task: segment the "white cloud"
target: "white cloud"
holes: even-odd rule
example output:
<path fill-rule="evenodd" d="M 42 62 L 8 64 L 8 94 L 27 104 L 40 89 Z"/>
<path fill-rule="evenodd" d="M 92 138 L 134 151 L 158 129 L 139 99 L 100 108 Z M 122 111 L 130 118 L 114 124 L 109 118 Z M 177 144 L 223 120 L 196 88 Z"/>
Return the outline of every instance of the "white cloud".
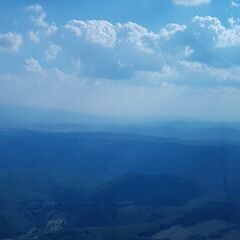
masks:
<path fill-rule="evenodd" d="M 187 26 L 174 23 L 168 24 L 164 27 L 159 29 L 159 31 L 154 31 L 132 22 L 120 23 L 113 24 L 107 21 L 87 21 L 73 20 L 64 25 L 67 32 L 72 32 L 76 36 L 75 39 L 71 37 L 69 41 L 72 41 L 72 48 L 76 50 L 71 57 L 81 59 L 81 74 L 93 77 L 115 79 L 125 79 L 130 77 L 137 71 L 148 69 L 152 71 L 159 69 L 168 61 L 175 62 L 186 57 L 185 45 L 181 46 L 181 44 L 173 47 L 173 43 L 171 39 L 176 38 L 186 30 Z M 87 48 L 89 53 L 84 54 Z M 66 38 L 70 37 L 66 32 Z"/>
<path fill-rule="evenodd" d="M 162 28 L 159 32 L 155 32 L 151 31 L 150 30 L 135 23 L 130 22 L 123 24 L 118 24 L 116 25 L 117 37 L 118 46 L 124 43 L 129 45 L 124 47 L 131 47 L 135 48 L 139 51 L 152 54 L 159 50 L 160 46 L 163 42 L 162 40 L 169 40 L 174 37 L 176 33 L 185 31 L 186 27 L 185 25 L 181 25 L 174 23 L 167 24 L 166 27 Z"/>
<path fill-rule="evenodd" d="M 46 22 L 46 18 L 47 14 L 46 13 L 41 5 L 35 4 L 37 5 L 30 5 L 26 7 L 26 11 L 27 11 L 31 12 L 35 14 L 36 15 L 31 17 L 31 18 L 33 22 L 34 22 L 36 26 L 44 28 L 47 28 L 48 27 L 48 23 Z"/>
<path fill-rule="evenodd" d="M 28 31 L 27 34 L 30 40 L 34 42 L 34 43 L 38 43 L 40 41 L 39 34 L 38 32 L 30 31 Z"/>
<path fill-rule="evenodd" d="M 7 32 L 9 33 L 1 34 L 0 32 L 0 51 L 7 51 L 14 52 L 18 51 L 23 42 L 23 39 L 21 35 L 17 33 Z"/>
<path fill-rule="evenodd" d="M 62 48 L 60 46 L 53 44 L 52 45 L 51 44 L 45 53 L 45 56 L 47 61 L 56 59 L 56 58 L 60 51 L 62 51 Z"/>
<path fill-rule="evenodd" d="M 216 47 L 221 48 L 229 47 L 240 46 L 240 26 L 239 21 L 236 20 L 232 18 L 228 19 L 229 23 L 229 28 L 224 27 L 221 22 L 217 17 L 207 16 L 202 17 L 200 16 L 196 16 L 193 18 L 193 22 L 198 23 L 201 28 L 206 29 L 212 33 L 213 34 L 213 38 Z"/>
<path fill-rule="evenodd" d="M 211 2 L 211 0 L 173 0 L 173 1 L 176 5 L 189 6 L 196 6 L 204 4 L 207 4 Z"/>
<path fill-rule="evenodd" d="M 186 85 L 201 86 L 210 87 L 229 86 L 236 87 L 240 87 L 240 66 L 228 67 L 213 67 L 209 66 L 206 64 L 198 62 L 185 61 L 181 61 L 178 68 L 178 76 L 183 80 L 178 82 Z M 186 80 L 182 79 L 185 78 Z"/>
<path fill-rule="evenodd" d="M 44 72 L 44 70 L 38 61 L 39 60 L 35 60 L 37 59 L 31 57 L 31 58 L 26 59 L 25 62 L 25 70 L 29 72 L 40 74 L 43 74 Z"/>
<path fill-rule="evenodd" d="M 91 43 L 97 44 L 107 48 L 113 48 L 117 45 L 125 43 L 134 44 L 137 49 L 148 52 L 152 52 L 151 48 L 155 48 L 154 47 L 160 39 L 169 39 L 174 36 L 178 32 L 183 32 L 186 28 L 186 26 L 173 23 L 174 24 L 168 24 L 165 28 L 161 29 L 159 33 L 153 32 L 137 24 L 132 22 L 128 22 L 123 24 L 119 23 L 115 24 L 115 25 L 107 21 L 95 21 L 97 20 L 90 21 L 72 20 L 65 25 L 65 29 L 75 33 L 76 37 L 82 38 Z"/>
<path fill-rule="evenodd" d="M 55 23 L 54 22 L 50 24 L 46 21 L 47 15 L 42 6 L 38 4 L 34 5 L 30 5 L 26 7 L 26 11 L 30 12 L 34 14 L 35 15 L 31 17 L 31 19 L 36 26 L 36 27 L 43 28 L 45 32 L 46 36 L 49 36 L 55 33 L 58 29 Z"/>
<path fill-rule="evenodd" d="M 120 23 L 113 24 L 107 21 L 88 21 L 72 20 L 65 25 L 66 31 L 74 33 L 75 39 L 71 37 L 66 33 L 66 38 L 70 37 L 70 41 L 72 41 L 72 49 L 76 49 L 71 57 L 81 59 L 81 74 L 93 77 L 115 79 L 126 79 L 133 75 L 136 71 L 148 69 L 152 71 L 159 69 L 168 61 L 175 62 L 178 58 L 183 59 L 185 58 L 185 45 L 173 46 L 172 38 L 177 38 L 179 34 L 183 33 L 188 28 L 184 25 L 173 23 L 167 25 L 158 31 L 152 31 L 149 29 L 132 22 Z M 87 48 L 89 53 L 83 54 L 85 53 Z"/>
<path fill-rule="evenodd" d="M 128 23 L 122 24 L 118 23 L 116 26 L 116 30 L 118 34 L 118 43 L 119 45 L 123 45 L 134 48 L 140 51 L 148 53 L 152 53 L 159 39 L 159 34 L 148 30 L 148 29 L 141 26 L 135 23 L 131 22 L 126 22 Z"/>
<path fill-rule="evenodd" d="M 77 37 L 83 37 L 88 41 L 94 43 L 96 43 L 105 47 L 110 48 L 114 47 L 116 40 L 116 34 L 115 26 L 110 23 L 111 22 L 105 21 L 95 21 L 97 20 L 89 21 L 73 20 L 69 22 L 65 25 L 66 29 L 71 31 L 75 33 Z"/>
<path fill-rule="evenodd" d="M 165 37 L 163 38 L 169 39 L 173 36 L 178 32 L 184 32 L 182 31 L 186 30 L 187 26 L 185 25 L 180 25 L 175 23 L 171 23 L 166 26 L 166 28 L 161 29 L 160 32 L 160 36 Z"/>
<path fill-rule="evenodd" d="M 176 64 L 164 65 L 160 70 L 156 71 L 151 71 L 147 70 L 143 71 L 137 71 L 132 79 L 132 81 L 138 84 L 149 85 L 154 85 L 169 84 L 178 85 L 184 87 L 207 88 L 231 87 L 240 88 L 240 66 L 228 67 L 211 67 L 206 64 L 195 61 L 191 61 L 183 60 Z"/>
<path fill-rule="evenodd" d="M 50 36 L 57 32 L 58 28 L 55 23 L 52 23 L 50 26 L 49 24 L 45 31 L 45 35 L 48 36 Z"/>

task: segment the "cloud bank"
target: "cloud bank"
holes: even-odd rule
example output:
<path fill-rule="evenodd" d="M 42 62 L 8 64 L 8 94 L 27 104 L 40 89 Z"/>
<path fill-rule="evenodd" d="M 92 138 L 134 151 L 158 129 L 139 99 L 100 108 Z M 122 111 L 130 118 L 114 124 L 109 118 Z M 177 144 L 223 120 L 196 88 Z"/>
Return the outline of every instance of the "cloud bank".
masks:
<path fill-rule="evenodd" d="M 30 104 L 41 106 L 63 108 L 76 111 L 110 116 L 136 118 L 190 118 L 220 120 L 235 120 L 240 118 L 237 104 L 240 100 L 240 23 L 238 19 L 233 17 L 228 17 L 227 23 L 219 17 L 205 15 L 193 16 L 186 22 L 175 21 L 157 26 L 153 29 L 135 22 L 116 22 L 108 20 L 98 20 L 70 19 L 58 25 L 54 22 L 48 22 L 46 10 L 40 5 L 31 5 L 26 7 L 28 27 L 18 33 L 11 31 L 0 34 L 0 52 L 9 57 L 14 55 L 14 61 L 20 62 L 18 70 L 0 73 L 0 97 L 7 103 Z M 175 4 L 185 6 L 197 6 L 211 2 L 206 0 L 189 1 L 185 0 L 174 0 Z M 231 1 L 230 6 L 237 8 L 236 4 Z"/>

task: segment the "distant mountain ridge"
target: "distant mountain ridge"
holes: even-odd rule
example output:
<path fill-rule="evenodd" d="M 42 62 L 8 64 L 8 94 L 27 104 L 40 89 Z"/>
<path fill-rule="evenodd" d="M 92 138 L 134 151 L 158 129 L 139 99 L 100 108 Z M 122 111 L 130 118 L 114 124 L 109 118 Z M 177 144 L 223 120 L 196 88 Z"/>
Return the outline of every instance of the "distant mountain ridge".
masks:
<path fill-rule="evenodd" d="M 106 176 L 111 177 L 133 172 L 153 174 L 171 174 L 192 179 L 199 182 L 212 182 L 213 186 L 217 185 L 221 186 L 222 177 L 221 166 L 221 159 L 224 159 L 228 164 L 229 175 L 235 184 L 240 180 L 239 174 L 240 168 L 239 155 L 240 157 L 240 146 L 237 144 L 202 144 L 169 139 L 164 139 L 139 135 L 114 133 L 86 132 L 68 133 L 25 131 L 0 131 L 0 168 L 22 168 L 59 169 L 74 170 L 78 171 L 82 174 L 94 175 L 98 177 Z M 237 190 L 235 185 L 233 189 Z"/>
<path fill-rule="evenodd" d="M 17 129 L 21 128 L 27 130 L 51 132 L 99 132 L 120 133 L 133 134 L 157 137 L 190 141 L 201 141 L 223 143 L 240 143 L 240 122 L 208 122 L 194 121 L 154 120 L 135 120 L 127 121 L 122 119 L 91 115 L 67 111 L 52 109 L 47 109 L 23 106 L 5 105 L 0 105 L 0 131 L 7 128 Z"/>

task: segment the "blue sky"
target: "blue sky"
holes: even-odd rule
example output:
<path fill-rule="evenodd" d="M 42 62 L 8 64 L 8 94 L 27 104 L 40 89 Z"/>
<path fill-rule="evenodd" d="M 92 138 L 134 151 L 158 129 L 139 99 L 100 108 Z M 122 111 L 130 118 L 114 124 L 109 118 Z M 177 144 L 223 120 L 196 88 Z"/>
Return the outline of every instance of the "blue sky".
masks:
<path fill-rule="evenodd" d="M 240 55 L 240 2 L 236 0 L 133 0 L 129 1 L 125 0 L 117 1 L 108 0 L 54 1 L 41 0 L 37 1 L 24 1 L 10 0 L 0 2 L 0 103 L 9 104 L 16 104 L 66 109 L 80 112 L 125 118 L 140 119 L 160 119 L 164 118 L 175 119 L 225 120 L 238 121 L 240 117 L 239 105 L 240 99 Z"/>

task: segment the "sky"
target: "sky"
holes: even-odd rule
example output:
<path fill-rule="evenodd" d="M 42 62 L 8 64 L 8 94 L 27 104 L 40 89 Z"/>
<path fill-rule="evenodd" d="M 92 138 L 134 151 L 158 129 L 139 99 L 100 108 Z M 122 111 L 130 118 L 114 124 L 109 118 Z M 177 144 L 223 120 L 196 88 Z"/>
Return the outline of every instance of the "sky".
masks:
<path fill-rule="evenodd" d="M 9 0 L 0 2 L 0 104 L 12 104 L 61 109 L 122 119 L 187 119 L 223 121 L 240 121 L 240 115 L 240 1 L 236 0 L 118 0 L 91 0 L 47 1 Z"/>

